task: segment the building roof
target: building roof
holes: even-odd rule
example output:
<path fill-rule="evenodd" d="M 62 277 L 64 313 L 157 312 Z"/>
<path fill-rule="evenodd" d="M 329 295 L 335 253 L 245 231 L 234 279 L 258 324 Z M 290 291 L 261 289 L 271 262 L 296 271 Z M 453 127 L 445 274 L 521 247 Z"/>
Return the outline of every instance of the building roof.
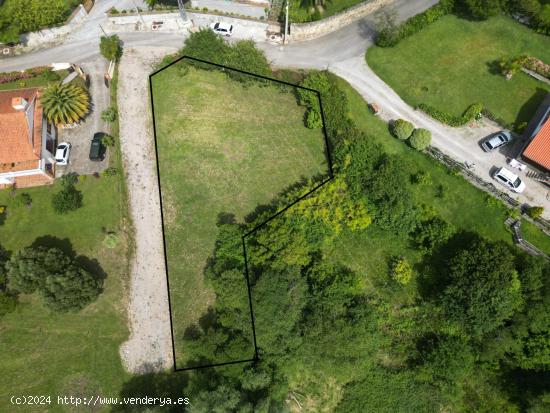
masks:
<path fill-rule="evenodd" d="M 524 157 L 549 170 L 550 170 L 550 118 L 548 118 L 528 145 L 523 154 Z"/>
<path fill-rule="evenodd" d="M 33 88 L 29 89 L 21 89 L 5 91 L 0 91 L 0 164 L 16 164 L 39 160 L 41 155 L 42 108 L 38 99 L 39 93 L 38 89 Z M 21 98 L 26 99 L 28 106 L 25 111 L 17 110 L 11 105 Z"/>

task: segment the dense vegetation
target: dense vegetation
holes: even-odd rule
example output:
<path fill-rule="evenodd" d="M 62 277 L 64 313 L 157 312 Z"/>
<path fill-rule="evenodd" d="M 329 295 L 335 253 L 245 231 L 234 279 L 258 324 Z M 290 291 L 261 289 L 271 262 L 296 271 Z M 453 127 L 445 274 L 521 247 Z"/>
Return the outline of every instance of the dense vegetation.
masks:
<path fill-rule="evenodd" d="M 19 43 L 19 34 L 38 30 L 55 25 L 62 24 L 67 19 L 74 8 L 84 1 L 78 0 L 5 0 L 0 7 L 0 42 L 12 42 Z"/>
<path fill-rule="evenodd" d="M 173 381 L 175 387 L 195 395 L 190 410 L 195 412 L 274 411 L 422 411 L 543 411 L 548 408 L 548 311 L 550 288 L 550 267 L 545 261 L 526 255 L 512 245 L 502 226 L 505 209 L 466 183 L 399 141 L 372 122 L 364 133 L 362 120 L 357 115 L 355 97 L 343 90 L 341 81 L 326 73 L 314 73 L 305 78 L 303 84 L 321 91 L 335 165 L 335 178 L 245 239 L 259 358 L 256 363 L 200 371 Z M 229 213 L 219 216 L 217 242 L 204 273 L 217 298 L 197 324 L 186 330 L 181 350 L 204 365 L 225 357 L 254 356 L 248 304 L 243 285 L 244 259 L 240 236 L 307 191 L 316 179 L 291 186 L 270 203 L 256 207 L 243 224 Z M 124 394 L 136 394 L 141 386 L 155 387 L 170 380 L 163 375 L 130 382 Z M 315 100 L 296 96 L 307 109 L 304 123 L 317 127 Z M 456 210 L 455 190 L 464 206 Z M 401 137 L 413 132 L 404 124 Z M 456 189 L 446 187 L 451 180 Z"/>

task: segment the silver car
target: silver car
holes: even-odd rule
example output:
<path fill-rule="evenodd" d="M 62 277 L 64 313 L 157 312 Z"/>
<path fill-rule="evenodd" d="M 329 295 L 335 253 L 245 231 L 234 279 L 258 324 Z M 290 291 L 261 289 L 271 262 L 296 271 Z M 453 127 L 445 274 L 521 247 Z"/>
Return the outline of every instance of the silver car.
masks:
<path fill-rule="evenodd" d="M 507 144 L 512 140 L 511 132 L 504 130 L 492 135 L 483 141 L 481 144 L 482 149 L 486 152 L 488 152 L 498 148 Z"/>

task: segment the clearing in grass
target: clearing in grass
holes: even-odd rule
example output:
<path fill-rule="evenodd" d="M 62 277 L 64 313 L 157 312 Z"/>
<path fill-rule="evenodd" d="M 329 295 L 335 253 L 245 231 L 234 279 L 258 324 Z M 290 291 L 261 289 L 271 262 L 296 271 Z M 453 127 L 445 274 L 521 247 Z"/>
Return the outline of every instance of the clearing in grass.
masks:
<path fill-rule="evenodd" d="M 298 105 L 293 87 L 287 87 L 277 83 L 237 82 L 220 71 L 209 71 L 192 67 L 184 70 L 177 63 L 151 77 L 152 87 L 167 259 L 177 368 L 185 368 L 204 364 L 204 360 L 194 359 L 193 350 L 182 345 L 183 340 L 191 338 L 200 329 L 216 328 L 215 295 L 205 274 L 218 236 L 217 224 L 229 221 L 246 222 L 246 215 L 256 207 L 269 202 L 293 183 L 327 173 L 324 138 L 320 129 L 307 129 L 304 125 L 305 108 Z M 235 343 L 229 346 L 224 359 L 214 361 L 220 363 L 252 358 L 255 349 L 244 344 Z M 242 306 L 243 321 L 250 322 L 246 282 L 243 274 L 243 282 L 235 287 L 233 304 Z M 242 259 L 242 250 L 238 250 L 235 259 Z M 230 341 L 229 337 L 220 337 L 221 341 Z"/>

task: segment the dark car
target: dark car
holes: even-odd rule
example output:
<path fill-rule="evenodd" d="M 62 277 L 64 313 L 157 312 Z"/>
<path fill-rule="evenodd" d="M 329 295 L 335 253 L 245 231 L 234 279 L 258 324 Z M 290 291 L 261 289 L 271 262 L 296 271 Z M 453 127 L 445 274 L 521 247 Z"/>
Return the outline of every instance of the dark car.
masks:
<path fill-rule="evenodd" d="M 510 132 L 506 130 L 504 130 L 492 135 L 480 143 L 482 148 L 485 152 L 488 152 L 505 145 L 509 143 L 512 139 Z"/>
<path fill-rule="evenodd" d="M 89 159 L 93 161 L 102 161 L 105 157 L 106 148 L 102 143 L 102 139 L 105 134 L 103 133 L 95 133 L 91 143 L 89 155 Z"/>

